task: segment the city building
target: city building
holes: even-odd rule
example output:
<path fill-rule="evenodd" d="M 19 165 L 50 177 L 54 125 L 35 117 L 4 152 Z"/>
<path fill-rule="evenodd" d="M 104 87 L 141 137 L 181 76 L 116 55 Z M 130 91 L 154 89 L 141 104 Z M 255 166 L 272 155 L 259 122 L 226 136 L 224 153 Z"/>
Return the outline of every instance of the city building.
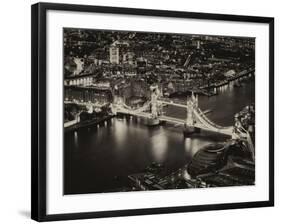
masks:
<path fill-rule="evenodd" d="M 110 63 L 115 64 L 119 64 L 119 48 L 114 46 L 112 46 L 109 48 L 110 56 Z"/>

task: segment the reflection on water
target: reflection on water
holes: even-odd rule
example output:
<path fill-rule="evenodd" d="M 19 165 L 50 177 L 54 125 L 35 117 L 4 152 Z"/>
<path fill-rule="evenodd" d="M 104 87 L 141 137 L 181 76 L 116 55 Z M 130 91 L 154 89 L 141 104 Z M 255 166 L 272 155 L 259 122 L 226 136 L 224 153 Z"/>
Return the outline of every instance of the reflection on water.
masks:
<path fill-rule="evenodd" d="M 79 130 L 77 135 L 71 132 L 65 134 L 65 147 L 68 151 L 65 154 L 65 164 L 67 167 L 65 174 L 65 187 L 66 193 L 77 193 L 98 192 L 107 191 L 113 188 L 121 187 L 124 182 L 116 181 L 117 177 L 123 180 L 130 174 L 143 171 L 145 167 L 154 162 L 163 163 L 169 172 L 174 171 L 188 163 L 194 154 L 204 145 L 219 140 L 224 142 L 225 137 L 221 137 L 214 136 L 207 139 L 187 139 L 183 138 L 182 127 L 179 126 L 175 127 L 171 125 L 156 127 L 148 127 L 144 125 L 142 121 L 136 121 L 134 122 L 128 121 L 124 118 L 123 120 L 114 119 L 106 126 L 102 125 L 98 128 L 92 128 L 88 131 L 83 129 Z M 75 150 L 76 146 L 75 147 L 69 139 L 77 139 L 79 135 L 79 150 Z"/>
<path fill-rule="evenodd" d="M 76 131 L 74 133 L 74 144 L 76 149 L 78 149 L 78 135 Z"/>
<path fill-rule="evenodd" d="M 64 165 L 65 170 L 64 181 L 65 194 L 88 193 L 102 192 L 121 187 L 127 184 L 127 176 L 130 174 L 140 172 L 153 162 L 163 163 L 168 172 L 177 170 L 187 164 L 198 150 L 207 144 L 220 141 L 225 141 L 225 138 L 216 134 L 207 133 L 203 132 L 190 138 L 184 138 L 182 132 L 182 127 L 168 124 L 162 126 L 152 127 L 145 126 L 142 119 L 129 116 L 122 118 L 114 118 L 109 121 L 99 125 L 84 129 L 81 129 L 77 132 L 66 132 L 64 142 L 65 146 Z M 219 95 L 211 97 L 199 96 L 199 105 L 202 110 L 212 109 L 212 112 L 207 115 L 210 119 L 219 124 L 225 126 L 233 124 L 233 116 L 246 105 L 254 101 L 254 88 L 253 83 L 249 83 L 241 88 L 235 88 L 232 86 L 226 86 L 219 89 Z M 165 107 L 166 115 L 181 118 L 185 118 L 186 112 L 183 108 Z M 184 174 L 187 179 L 189 174 Z"/>
<path fill-rule="evenodd" d="M 122 150 L 123 147 L 126 139 L 126 125 L 122 124 L 122 122 L 118 121 L 116 122 L 115 123 L 115 130 L 117 130 L 115 134 L 116 138 L 116 141 L 115 141 L 117 148 Z"/>
<path fill-rule="evenodd" d="M 162 163 L 165 159 L 167 154 L 168 144 L 167 136 L 166 136 L 164 131 L 163 130 L 157 135 L 155 135 L 150 138 L 152 154 L 153 155 L 153 159 L 155 162 Z"/>
<path fill-rule="evenodd" d="M 198 139 L 194 138 L 193 139 L 191 138 L 186 138 L 185 141 L 185 150 L 192 156 L 196 153 L 201 146 L 200 141 Z"/>

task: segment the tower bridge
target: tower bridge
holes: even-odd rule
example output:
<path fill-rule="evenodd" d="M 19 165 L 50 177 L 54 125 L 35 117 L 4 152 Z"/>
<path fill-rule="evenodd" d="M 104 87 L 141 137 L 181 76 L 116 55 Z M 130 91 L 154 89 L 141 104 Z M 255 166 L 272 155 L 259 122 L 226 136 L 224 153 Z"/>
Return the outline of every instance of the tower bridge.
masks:
<path fill-rule="evenodd" d="M 192 130 L 194 128 L 206 130 L 216 132 L 230 136 L 232 136 L 234 128 L 233 126 L 227 127 L 223 127 L 216 124 L 209 119 L 201 110 L 198 106 L 198 97 L 196 97 L 192 94 L 191 98 L 187 100 L 187 103 L 185 104 L 174 102 L 168 99 L 159 98 L 154 95 L 152 96 L 150 101 L 146 102 L 142 107 L 136 109 L 132 109 L 132 108 L 128 106 L 120 99 L 112 105 L 112 111 L 114 114 L 121 113 L 137 116 L 144 117 L 148 119 L 152 119 L 160 121 L 164 121 L 172 123 L 184 125 L 186 129 Z M 161 113 L 163 105 L 172 105 L 178 107 L 185 108 L 187 113 L 186 119 L 182 119 L 166 116 Z"/>
<path fill-rule="evenodd" d="M 209 119 L 202 110 L 198 107 L 198 96 L 195 96 L 192 92 L 192 96 L 187 98 L 186 104 L 169 99 L 160 97 L 160 93 L 155 86 L 156 91 L 152 91 L 150 100 L 145 103 L 142 107 L 135 109 L 125 104 L 121 98 L 115 100 L 111 107 L 113 113 L 115 114 L 119 113 L 128 114 L 133 116 L 137 116 L 145 118 L 151 121 L 150 125 L 158 125 L 162 121 L 184 126 L 184 134 L 189 135 L 195 132 L 199 132 L 201 130 L 205 130 L 229 136 L 234 139 L 248 138 L 248 132 L 245 130 L 241 130 L 237 120 L 234 126 L 224 127 L 219 125 Z M 171 105 L 182 108 L 186 108 L 186 119 L 183 119 L 167 116 L 162 113 L 162 107 L 165 105 Z"/>

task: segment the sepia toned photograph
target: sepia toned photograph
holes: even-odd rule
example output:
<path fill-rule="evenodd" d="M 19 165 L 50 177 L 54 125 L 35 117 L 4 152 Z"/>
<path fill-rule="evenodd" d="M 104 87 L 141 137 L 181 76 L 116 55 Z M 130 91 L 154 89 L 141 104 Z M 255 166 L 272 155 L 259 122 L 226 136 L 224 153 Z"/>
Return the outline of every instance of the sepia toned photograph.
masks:
<path fill-rule="evenodd" d="M 64 195 L 75 194 L 164 190 L 203 188 L 229 187 L 255 185 L 255 38 L 249 37 L 203 35 L 191 34 L 103 30 L 71 28 L 63 28 L 63 82 L 64 132 L 63 175 Z"/>

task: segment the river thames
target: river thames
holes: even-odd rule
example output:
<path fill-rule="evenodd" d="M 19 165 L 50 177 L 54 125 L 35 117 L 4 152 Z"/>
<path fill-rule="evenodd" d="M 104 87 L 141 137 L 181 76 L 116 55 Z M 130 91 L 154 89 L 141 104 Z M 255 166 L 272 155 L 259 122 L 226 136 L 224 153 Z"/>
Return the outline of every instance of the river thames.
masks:
<path fill-rule="evenodd" d="M 64 139 L 64 194 L 96 193 L 114 191 L 128 185 L 127 176 L 130 174 L 141 172 L 149 165 L 153 162 L 162 163 L 167 171 L 167 173 L 175 171 L 189 162 L 194 154 L 201 148 L 206 145 L 215 142 L 225 141 L 227 137 L 208 132 L 203 132 L 190 138 L 184 138 L 182 132 L 182 127 L 169 124 L 153 127 L 148 127 L 138 118 L 128 116 L 123 118 L 114 118 L 102 124 L 81 129 L 76 132 L 66 132 Z M 203 96 L 199 96 L 199 106 L 202 111 L 207 110 L 212 110 L 206 115 L 214 122 L 223 126 L 231 126 L 234 122 L 234 115 L 247 105 L 254 103 L 255 98 L 254 79 L 239 87 L 235 87 L 231 84 L 220 88 L 217 95 L 211 97 Z M 186 113 L 185 109 L 169 106 L 164 108 L 165 115 L 181 118 L 186 118 Z M 178 97 L 185 101 L 187 97 Z"/>

